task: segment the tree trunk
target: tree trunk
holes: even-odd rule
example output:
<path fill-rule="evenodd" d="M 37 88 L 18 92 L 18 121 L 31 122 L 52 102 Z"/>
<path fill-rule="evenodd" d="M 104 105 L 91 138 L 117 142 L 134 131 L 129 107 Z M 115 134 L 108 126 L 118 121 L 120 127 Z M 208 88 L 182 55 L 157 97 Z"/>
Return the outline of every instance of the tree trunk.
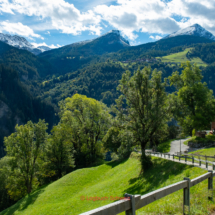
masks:
<path fill-rule="evenodd" d="M 27 193 L 30 194 L 32 189 L 31 188 L 31 182 L 29 180 L 27 183 Z"/>
<path fill-rule="evenodd" d="M 151 158 L 150 156 L 146 156 L 145 152 L 145 148 L 146 144 L 144 141 L 142 144 L 141 142 L 141 154 L 142 152 L 141 159 L 141 166 L 142 170 L 141 170 L 142 172 L 146 171 L 150 168 L 152 167 L 152 163 Z"/>

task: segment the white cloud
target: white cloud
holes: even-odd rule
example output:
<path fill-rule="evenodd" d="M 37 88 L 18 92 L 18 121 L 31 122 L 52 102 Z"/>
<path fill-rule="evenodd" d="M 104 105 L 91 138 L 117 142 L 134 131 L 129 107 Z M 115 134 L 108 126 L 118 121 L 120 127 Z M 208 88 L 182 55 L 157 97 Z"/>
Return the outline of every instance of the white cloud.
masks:
<path fill-rule="evenodd" d="M 97 35 L 101 34 L 103 23 L 108 23 L 115 29 L 121 30 L 123 34 L 133 41 L 138 37 L 137 32 L 147 32 L 153 34 L 168 34 L 193 24 L 198 23 L 210 31 L 215 34 L 215 0 L 174 0 L 170 1 L 156 0 L 152 0 L 148 1 L 144 0 L 115 0 L 117 4 L 110 6 L 111 0 L 95 0 L 90 3 L 86 3 L 86 5 L 92 5 L 90 10 L 83 12 L 77 9 L 74 5 L 69 3 L 64 0 L 9 0 L 0 0 L 0 11 L 12 14 L 18 13 L 30 16 L 37 16 L 41 21 L 41 23 L 30 27 L 35 30 L 43 30 L 45 31 L 53 29 L 59 30 L 63 33 L 69 34 L 78 35 L 87 30 L 92 34 Z M 177 19 L 174 17 L 181 17 L 181 20 Z"/>
<path fill-rule="evenodd" d="M 93 32 L 98 35 L 100 35 L 101 31 L 100 23 L 101 19 L 100 15 L 96 15 L 92 10 L 88 10 L 87 12 L 81 13 L 78 9 L 74 7 L 74 5 L 67 2 L 63 0 L 52 0 L 54 1 L 46 0 L 12 0 L 11 4 L 8 5 L 11 11 L 30 16 L 36 16 L 42 19 L 50 19 L 52 27 L 50 27 L 62 31 L 62 33 L 77 35 L 84 31 L 88 30 Z M 3 10 L 5 6 L 3 5 Z M 3 0 L 6 1 L 8 0 Z"/>
<path fill-rule="evenodd" d="M 49 45 L 48 47 L 53 48 L 59 48 L 63 46 L 58 44 L 56 46 L 52 44 L 53 45 Z"/>
<path fill-rule="evenodd" d="M 62 46 L 58 44 L 57 45 L 51 44 L 53 45 L 48 45 L 44 42 L 42 43 L 31 43 L 34 47 L 45 46 L 49 47 L 50 48 L 58 48 L 62 47 Z"/>
<path fill-rule="evenodd" d="M 0 15 L 2 12 L 7 13 L 14 14 L 10 7 L 11 7 L 11 4 L 7 1 L 9 0 L 0 0 Z"/>
<path fill-rule="evenodd" d="M 149 38 L 153 39 L 154 40 L 158 40 L 162 39 L 162 37 L 158 35 L 154 36 L 150 36 Z"/>
<path fill-rule="evenodd" d="M 168 5 L 168 10 L 172 12 L 172 14 L 176 14 L 182 17 L 185 17 L 190 18 L 187 21 L 179 23 L 181 28 L 184 28 L 197 23 L 201 25 L 203 27 L 215 34 L 215 0 L 172 0 Z"/>
<path fill-rule="evenodd" d="M 159 0 L 152 0 L 148 1 L 136 0 L 117 0 L 118 5 L 113 5 L 109 6 L 105 5 L 101 5 L 97 6 L 94 10 L 97 14 L 101 15 L 102 19 L 109 22 L 109 24 L 116 28 L 120 30 L 127 36 L 132 40 L 136 39 L 137 37 L 134 32 L 138 32 L 161 33 L 161 34 L 172 33 L 173 29 L 175 31 L 180 29 L 178 23 L 170 16 L 171 14 L 167 9 L 167 4 Z"/>
<path fill-rule="evenodd" d="M 37 38 L 44 39 L 43 37 L 38 34 L 35 34 L 33 30 L 27 26 L 22 24 L 23 23 L 17 22 L 19 23 L 12 23 L 8 21 L 2 21 L 4 22 L 0 22 L 0 31 L 5 31 L 11 34 L 15 34 L 20 35 L 26 37 L 28 37 L 30 39 Z"/>
<path fill-rule="evenodd" d="M 148 1 L 136 0 L 118 0 L 118 5 L 114 5 L 108 6 L 104 5 L 100 5 L 95 8 L 95 11 L 102 16 L 102 18 L 115 28 L 119 29 L 131 39 L 135 39 L 134 32 L 139 32 L 137 31 L 152 33 L 168 34 L 197 23 L 198 23 L 204 27 L 208 30 L 215 34 L 215 0 L 173 0 L 169 2 L 164 2 L 160 0 L 152 0 Z M 175 20 L 174 17 L 176 16 L 181 17 L 181 20 Z"/>

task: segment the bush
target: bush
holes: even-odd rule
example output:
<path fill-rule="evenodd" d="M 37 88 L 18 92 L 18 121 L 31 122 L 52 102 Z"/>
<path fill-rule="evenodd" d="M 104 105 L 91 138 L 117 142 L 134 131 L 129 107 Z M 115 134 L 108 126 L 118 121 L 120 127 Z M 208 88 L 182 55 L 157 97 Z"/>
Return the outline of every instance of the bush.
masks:
<path fill-rule="evenodd" d="M 194 137 L 196 132 L 194 128 L 192 131 L 192 137 Z"/>

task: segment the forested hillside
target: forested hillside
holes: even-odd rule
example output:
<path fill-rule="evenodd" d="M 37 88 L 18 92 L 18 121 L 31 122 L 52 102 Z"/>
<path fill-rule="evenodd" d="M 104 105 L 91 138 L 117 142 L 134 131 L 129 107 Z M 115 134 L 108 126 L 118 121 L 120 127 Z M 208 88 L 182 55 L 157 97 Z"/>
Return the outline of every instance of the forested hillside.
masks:
<path fill-rule="evenodd" d="M 33 106 L 26 105 L 21 107 L 18 100 L 14 100 L 14 98 L 18 99 L 17 92 L 11 93 L 12 89 L 5 97 L 10 104 L 15 106 L 21 108 L 20 112 L 26 114 L 20 118 L 25 122 L 29 119 L 35 120 L 39 117 L 48 119 L 50 122 L 51 114 L 55 111 L 49 111 L 44 116 L 44 111 L 38 111 L 42 109 L 35 107 L 39 104 L 41 104 L 40 99 L 58 108 L 58 102 L 77 93 L 91 97 L 103 102 L 109 106 L 115 103 L 115 99 L 120 95 L 116 88 L 118 85 L 123 73 L 127 70 L 133 72 L 146 66 L 150 66 L 157 69 L 163 73 L 163 78 L 170 76 L 175 71 L 181 71 L 180 65 L 156 61 L 152 62 L 137 62 L 123 63 L 124 60 L 135 60 L 142 57 L 153 58 L 160 56 L 165 56 L 172 53 L 176 53 L 184 51 L 188 47 L 193 47 L 191 52 L 187 53 L 187 57 L 198 57 L 208 62 L 209 66 L 203 69 L 204 81 L 206 81 L 210 89 L 215 90 L 215 86 L 213 82 L 215 76 L 214 71 L 215 66 L 210 62 L 213 62 L 215 47 L 213 41 L 194 36 L 179 36 L 173 38 L 163 39 L 153 43 L 149 43 L 133 47 L 119 45 L 115 47 L 107 43 L 107 40 L 99 38 L 96 40 L 83 44 L 75 44 L 45 52 L 39 57 L 35 56 L 27 51 L 14 48 L 4 43 L 0 42 L 0 61 L 5 63 L 11 68 L 17 70 L 11 73 L 18 74 L 17 81 L 18 85 L 21 86 L 22 92 L 18 95 L 25 94 L 26 98 L 31 98 Z M 6 127 L 11 128 L 6 130 L 11 131 L 15 124 L 9 121 Z M 166 87 L 168 92 L 172 92 L 173 88 Z M 24 88 L 20 81 L 24 82 L 28 90 Z M 9 83 L 15 79 L 9 79 Z M 5 132 L 3 136 L 10 133 Z M 5 116 L 10 116 L 9 112 Z M 38 100 L 34 98 L 38 96 Z M 51 118 L 55 118 L 53 114 Z M 27 91 L 30 90 L 31 94 Z"/>
<path fill-rule="evenodd" d="M 21 50 L 5 43 L 0 41 L 0 63 L 3 63 L 8 66 L 17 71 L 21 80 L 24 81 L 30 80 L 32 79 L 36 79 L 40 77 L 44 77 L 50 74 L 53 74 L 54 72 L 53 68 L 50 63 L 45 60 L 40 58 L 29 52 L 25 50 Z"/>
<path fill-rule="evenodd" d="M 125 65 L 118 63 L 114 63 L 108 61 L 108 62 L 93 64 L 84 68 L 68 74 L 57 77 L 51 78 L 41 84 L 38 92 L 38 96 L 43 100 L 54 103 L 56 106 L 59 101 L 71 96 L 76 93 L 83 94 L 101 101 L 110 106 L 110 105 L 115 103 L 115 99 L 119 96 L 119 92 L 116 89 L 123 74 L 126 70 L 130 70 L 132 73 L 139 68 L 142 69 L 146 66 L 150 65 L 153 69 L 157 68 L 158 70 L 163 72 L 163 78 L 170 76 L 175 70 L 181 71 L 178 65 L 170 66 L 172 65 L 166 65 L 161 62 L 157 62 L 152 64 L 146 63 L 137 63 Z M 172 91 L 171 88 L 168 88 L 169 91 Z"/>
<path fill-rule="evenodd" d="M 1 129 L 0 136 L 0 157 L 4 154 L 2 149 L 3 145 L 3 140 L 4 136 L 10 135 L 14 130 L 16 124 L 23 124 L 30 120 L 36 122 L 39 118 L 44 119 L 49 123 L 49 128 L 51 128 L 56 121 L 57 123 L 57 119 L 55 115 L 55 111 L 53 107 L 43 102 L 39 99 L 34 98 L 23 85 L 20 80 L 18 72 L 10 68 L 0 64 L 0 131 Z"/>
<path fill-rule="evenodd" d="M 124 39 L 118 31 L 113 31 L 110 32 L 95 39 L 91 41 L 85 41 L 65 46 L 64 47 L 49 51 L 40 54 L 40 57 L 44 59 L 49 61 L 57 70 L 57 74 L 63 74 L 74 71 L 85 66 L 90 63 L 95 63 L 100 59 L 94 56 L 100 56 L 106 53 L 115 52 L 129 47 L 129 42 Z"/>
<path fill-rule="evenodd" d="M 173 53 L 182 51 L 186 48 L 200 43 L 211 43 L 214 41 L 207 39 L 203 38 L 194 36 L 180 36 L 172 38 L 164 39 L 155 42 L 149 43 L 137 46 L 123 46 L 118 43 L 114 43 L 112 44 L 107 41 L 100 38 L 86 44 L 73 44 L 57 49 L 45 52 L 39 55 L 39 57 L 50 62 L 56 70 L 55 69 L 55 74 L 59 75 L 63 75 L 67 73 L 76 71 L 92 64 L 95 64 L 99 62 L 105 62 L 107 59 L 118 60 L 116 61 L 134 60 L 138 58 L 149 56 L 152 57 L 164 56 Z"/>
<path fill-rule="evenodd" d="M 193 36 L 176 36 L 178 37 L 174 37 L 166 39 L 162 39 L 156 42 L 148 43 L 136 46 L 131 47 L 113 54 L 111 54 L 111 58 L 114 59 L 122 61 L 130 59 L 132 60 L 138 58 L 140 58 L 146 56 L 150 56 L 154 57 L 163 56 L 173 53 L 179 52 L 188 47 L 192 47 L 196 44 L 203 43 L 213 43 L 214 41 L 207 39 L 199 37 Z"/>
<path fill-rule="evenodd" d="M 213 44 L 199 44 L 195 46 L 189 54 L 189 57 L 198 57 L 200 58 L 205 62 L 209 64 L 215 63 L 215 43 L 211 43 Z"/>

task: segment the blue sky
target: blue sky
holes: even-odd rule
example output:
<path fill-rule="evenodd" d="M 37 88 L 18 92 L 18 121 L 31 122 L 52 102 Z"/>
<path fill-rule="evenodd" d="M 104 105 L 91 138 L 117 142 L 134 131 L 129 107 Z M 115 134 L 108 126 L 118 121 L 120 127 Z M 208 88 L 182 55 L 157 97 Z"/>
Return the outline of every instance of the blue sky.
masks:
<path fill-rule="evenodd" d="M 117 29 L 121 31 L 122 35 L 129 40 L 131 45 L 135 45 L 155 41 L 173 32 L 197 23 L 215 35 L 215 0 L 124 0 L 58 0 L 0 0 L 0 32 L 4 33 L 15 34 L 25 37 L 30 42 L 36 46 L 41 45 L 47 45 L 51 47 L 58 47 L 76 42 L 95 38 L 113 29 Z"/>

